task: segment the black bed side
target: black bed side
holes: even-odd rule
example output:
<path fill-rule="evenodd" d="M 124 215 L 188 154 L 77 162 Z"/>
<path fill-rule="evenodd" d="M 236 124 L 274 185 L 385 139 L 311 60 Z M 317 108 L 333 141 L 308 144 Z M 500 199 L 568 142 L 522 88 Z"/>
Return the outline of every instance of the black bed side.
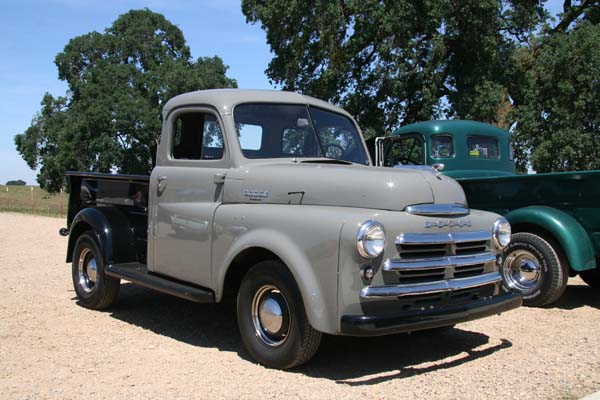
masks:
<path fill-rule="evenodd" d="M 69 198 L 67 220 L 67 229 L 70 235 L 67 257 L 69 263 L 74 244 L 80 234 L 87 230 L 94 230 L 100 243 L 109 247 L 104 249 L 107 263 L 120 262 L 135 262 L 146 263 L 148 219 L 148 194 L 149 176 L 80 172 L 69 172 L 65 174 L 69 181 Z"/>

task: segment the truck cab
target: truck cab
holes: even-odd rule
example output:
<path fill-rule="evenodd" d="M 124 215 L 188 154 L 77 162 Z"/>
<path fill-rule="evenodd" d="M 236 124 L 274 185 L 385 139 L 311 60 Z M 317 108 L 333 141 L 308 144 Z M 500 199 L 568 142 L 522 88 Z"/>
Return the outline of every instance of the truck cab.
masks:
<path fill-rule="evenodd" d="M 392 135 L 395 139 L 386 144 L 386 155 L 382 158 L 384 166 L 405 165 L 425 165 L 444 164 L 444 174 L 454 178 L 486 177 L 509 176 L 515 175 L 515 166 L 511 138 L 509 133 L 492 125 L 475 121 L 457 120 L 440 120 L 423 122 L 408 125 L 395 130 Z"/>
<path fill-rule="evenodd" d="M 66 261 L 72 263 L 73 282 L 80 304 L 95 310 L 115 305 L 121 279 L 197 302 L 210 303 L 232 298 L 236 300 L 238 324 L 243 342 L 253 358 L 268 367 L 289 368 L 305 363 L 317 350 L 322 334 L 368 336 L 437 328 L 510 310 L 521 305 L 521 294 L 501 287 L 498 258 L 510 239 L 510 225 L 497 214 L 469 209 L 462 189 L 454 180 L 431 169 L 403 170 L 373 167 L 358 125 L 347 112 L 324 101 L 290 92 L 222 89 L 188 93 L 173 98 L 164 106 L 163 125 L 156 165 L 150 177 L 79 172 L 68 173 L 71 189 L 66 234 L 70 235 Z"/>
<path fill-rule="evenodd" d="M 600 171 L 569 172 L 519 175 L 515 173 L 511 137 L 508 132 L 486 123 L 457 120 L 441 120 L 410 124 L 394 131 L 392 135 L 376 139 L 375 157 L 378 165 L 390 167 L 433 166 L 442 173 L 456 179 L 464 189 L 470 207 L 495 212 L 505 216 L 513 227 L 513 241 L 504 251 L 502 272 L 506 287 L 523 292 L 525 305 L 536 306 L 549 305 L 559 299 L 566 287 L 568 277 L 579 276 L 594 289 L 600 287 L 600 208 L 597 200 L 600 195 Z"/>

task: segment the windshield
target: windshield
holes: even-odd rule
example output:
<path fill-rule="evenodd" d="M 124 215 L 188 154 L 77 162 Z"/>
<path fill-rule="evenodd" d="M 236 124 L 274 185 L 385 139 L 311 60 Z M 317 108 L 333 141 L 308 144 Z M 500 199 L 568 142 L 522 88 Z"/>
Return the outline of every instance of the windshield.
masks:
<path fill-rule="evenodd" d="M 242 152 L 245 157 L 250 159 L 273 158 L 299 158 L 324 157 L 368 165 L 368 159 L 359 135 L 352 121 L 344 115 L 305 105 L 273 104 L 243 104 L 235 107 L 234 112 L 234 119 Z"/>

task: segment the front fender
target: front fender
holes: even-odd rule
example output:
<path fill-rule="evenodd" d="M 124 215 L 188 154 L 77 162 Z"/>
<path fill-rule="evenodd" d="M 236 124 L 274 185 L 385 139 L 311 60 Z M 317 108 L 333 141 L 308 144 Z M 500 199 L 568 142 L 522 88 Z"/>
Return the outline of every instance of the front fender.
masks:
<path fill-rule="evenodd" d="M 551 207 L 543 206 L 532 206 L 521 208 L 504 215 L 511 225 L 515 225 L 524 224 L 537 226 L 550 233 L 562 248 L 567 258 L 572 269 L 576 271 L 581 271 L 596 268 L 595 254 L 593 246 L 587 233 L 578 221 L 570 215 L 560 210 Z"/>
<path fill-rule="evenodd" d="M 281 232 L 270 229 L 257 229 L 246 232 L 236 240 L 226 254 L 223 262 L 217 273 L 218 285 L 215 295 L 218 302 L 223 294 L 225 280 L 228 270 L 234 259 L 246 249 L 258 247 L 268 250 L 281 259 L 291 272 L 299 288 L 304 304 L 308 319 L 314 328 L 323 332 L 334 332 L 338 328 L 331 325 L 330 321 L 335 321 L 335 315 L 331 315 L 331 310 L 335 310 L 335 305 L 330 305 L 331 299 L 326 298 L 325 293 L 335 291 L 330 287 L 322 287 L 326 283 L 316 276 L 316 271 L 306 254 L 296 242 Z M 332 264 L 330 268 L 335 271 L 337 266 Z"/>

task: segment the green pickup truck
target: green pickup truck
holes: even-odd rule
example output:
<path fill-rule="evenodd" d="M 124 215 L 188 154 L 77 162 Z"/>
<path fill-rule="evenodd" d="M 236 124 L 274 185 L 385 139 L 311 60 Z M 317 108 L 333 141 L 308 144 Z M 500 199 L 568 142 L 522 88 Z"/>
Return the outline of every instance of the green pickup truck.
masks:
<path fill-rule="evenodd" d="M 378 138 L 372 142 L 371 151 L 377 165 L 401 168 L 429 165 L 446 175 L 456 179 L 463 187 L 470 207 L 503 214 L 511 224 L 513 233 L 512 242 L 504 251 L 503 274 L 505 286 L 522 291 L 525 305 L 544 306 L 556 301 L 565 290 L 568 278 L 578 275 L 590 286 L 600 289 L 600 171 L 516 175 L 510 134 L 502 129 L 480 122 L 457 120 L 439 120 L 411 124 L 398 129 L 390 136 Z"/>

